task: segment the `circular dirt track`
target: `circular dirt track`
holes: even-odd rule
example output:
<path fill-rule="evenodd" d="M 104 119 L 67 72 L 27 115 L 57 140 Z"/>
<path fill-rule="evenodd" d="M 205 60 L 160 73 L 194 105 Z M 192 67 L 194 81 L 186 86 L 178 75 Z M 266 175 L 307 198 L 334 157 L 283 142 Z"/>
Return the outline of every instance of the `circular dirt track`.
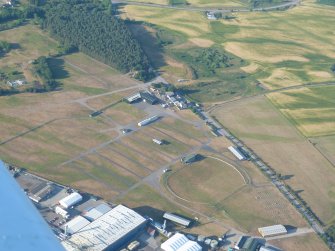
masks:
<path fill-rule="evenodd" d="M 189 165 L 185 165 L 181 168 L 174 172 L 167 178 L 166 185 L 169 192 L 179 199 L 187 202 L 201 204 L 213 204 L 222 200 L 244 186 L 246 182 L 243 175 L 232 165 L 220 159 L 213 157 L 207 157 L 202 160 Z"/>

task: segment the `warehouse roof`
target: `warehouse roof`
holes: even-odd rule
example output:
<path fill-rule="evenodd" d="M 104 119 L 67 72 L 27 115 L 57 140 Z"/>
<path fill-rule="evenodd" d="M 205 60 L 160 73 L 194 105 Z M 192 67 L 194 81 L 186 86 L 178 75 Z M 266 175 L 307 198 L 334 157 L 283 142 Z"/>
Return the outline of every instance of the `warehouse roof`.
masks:
<path fill-rule="evenodd" d="M 91 221 L 93 221 L 95 220 L 106 213 L 111 210 L 111 207 L 105 204 L 101 204 L 91 209 L 86 213 L 84 215 L 85 218 Z"/>
<path fill-rule="evenodd" d="M 131 103 L 139 99 L 141 99 L 141 94 L 139 93 L 137 93 L 133 95 L 126 98 L 126 100 L 130 103 Z"/>
<path fill-rule="evenodd" d="M 191 221 L 180 216 L 170 213 L 166 213 L 168 212 L 164 213 L 163 218 L 167 219 L 182 225 L 185 226 L 189 226 L 191 223 Z"/>
<path fill-rule="evenodd" d="M 259 233 L 264 237 L 269 236 L 282 234 L 286 234 L 287 232 L 285 226 L 281 225 L 275 225 L 266 227 L 260 228 L 258 228 Z"/>
<path fill-rule="evenodd" d="M 200 251 L 202 250 L 200 246 L 195 242 L 189 240 L 185 235 L 178 233 L 177 233 L 163 243 L 161 244 L 161 248 L 165 251 Z"/>
<path fill-rule="evenodd" d="M 194 241 L 190 241 L 190 240 L 184 244 L 180 249 L 177 250 L 180 251 L 201 251 L 202 249 L 200 245 L 196 242 Z"/>
<path fill-rule="evenodd" d="M 144 224 L 147 220 L 132 210 L 122 205 L 119 205 L 114 208 L 96 220 L 89 224 L 78 232 L 72 235 L 69 239 L 62 242 L 62 245 L 69 251 L 76 251 L 82 250 L 89 247 L 89 251 L 100 251 L 105 249 L 119 240 L 128 234 L 128 233 Z"/>
<path fill-rule="evenodd" d="M 64 198 L 59 201 L 59 204 L 64 207 L 66 208 L 70 207 L 75 204 L 82 200 L 82 196 L 79 193 L 75 192 L 71 194 Z"/>
<path fill-rule="evenodd" d="M 145 101 L 151 104 L 154 104 L 158 102 L 159 101 L 156 96 L 153 95 L 147 92 L 142 92 L 141 94 L 141 98 Z"/>
<path fill-rule="evenodd" d="M 76 233 L 77 232 L 84 227 L 90 223 L 90 221 L 81 216 L 78 216 L 73 219 L 65 224 L 64 223 L 63 229 L 67 228 L 67 233 L 72 234 Z"/>

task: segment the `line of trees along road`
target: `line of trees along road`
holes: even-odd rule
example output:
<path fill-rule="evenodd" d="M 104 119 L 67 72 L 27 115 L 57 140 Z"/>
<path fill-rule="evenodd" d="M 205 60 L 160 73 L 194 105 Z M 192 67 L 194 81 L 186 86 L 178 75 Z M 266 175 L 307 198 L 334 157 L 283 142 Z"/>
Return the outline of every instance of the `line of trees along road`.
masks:
<path fill-rule="evenodd" d="M 42 6 L 44 12 L 42 24 L 42 28 L 49 30 L 52 36 L 59 40 L 65 46 L 74 46 L 84 53 L 96 59 L 114 67 L 123 72 L 133 72 L 135 77 L 141 80 L 148 80 L 152 75 L 148 58 L 123 21 L 116 18 L 111 15 L 110 7 L 106 7 L 106 5 L 99 1 L 85 0 L 51 0 Z"/>

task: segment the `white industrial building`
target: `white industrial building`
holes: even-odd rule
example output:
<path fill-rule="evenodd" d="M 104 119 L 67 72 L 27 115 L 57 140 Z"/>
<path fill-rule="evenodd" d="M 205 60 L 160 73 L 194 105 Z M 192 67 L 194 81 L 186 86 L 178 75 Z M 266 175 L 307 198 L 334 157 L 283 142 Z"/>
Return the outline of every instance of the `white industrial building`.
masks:
<path fill-rule="evenodd" d="M 141 94 L 139 93 L 135 93 L 137 94 L 134 94 L 126 98 L 126 100 L 130 103 L 132 103 L 140 99 L 141 99 Z"/>
<path fill-rule="evenodd" d="M 147 125 L 155 121 L 160 117 L 157 116 L 153 116 L 149 118 L 139 122 L 138 125 L 139 126 L 141 126 L 139 127 Z"/>
<path fill-rule="evenodd" d="M 90 224 L 90 221 L 81 216 L 78 216 L 76 217 L 70 221 L 63 225 L 63 229 L 64 229 L 66 233 L 71 234 L 73 234 L 79 231 L 83 228 L 89 224 Z"/>
<path fill-rule="evenodd" d="M 62 207 L 67 208 L 68 208 L 76 204 L 82 200 L 82 196 L 79 193 L 75 192 L 71 194 L 64 198 L 59 201 L 59 203 Z"/>
<path fill-rule="evenodd" d="M 274 226 L 270 226 L 259 228 L 258 229 L 259 233 L 261 234 L 263 238 L 279 235 L 287 234 L 287 229 L 282 225 L 272 225 Z"/>
<path fill-rule="evenodd" d="M 68 251 L 75 251 L 88 250 L 93 251 L 118 250 L 127 244 L 141 231 L 142 231 L 146 224 L 146 219 L 134 211 L 122 205 L 119 205 L 114 208 L 87 225 L 68 239 L 62 242 L 63 247 Z"/>
<path fill-rule="evenodd" d="M 184 227 L 188 227 L 190 226 L 192 222 L 189 220 L 180 216 L 170 213 L 166 212 L 165 214 L 164 212 L 163 218 L 174 222 L 184 226 Z"/>
<path fill-rule="evenodd" d="M 62 217 L 67 219 L 69 217 L 69 213 L 64 209 L 58 206 L 56 206 L 55 209 L 55 213 L 61 215 Z"/>
<path fill-rule="evenodd" d="M 202 247 L 196 242 L 189 240 L 185 235 L 178 233 L 177 233 L 163 243 L 161 245 L 161 249 L 163 249 L 165 251 L 201 251 L 202 249 Z"/>
<path fill-rule="evenodd" d="M 239 150 L 232 146 L 228 147 L 228 148 L 235 156 L 236 157 L 240 160 L 244 160 L 246 159 L 245 157 Z"/>
<path fill-rule="evenodd" d="M 105 214 L 112 209 L 111 207 L 105 204 L 101 204 L 96 207 L 93 208 L 86 212 L 83 216 L 90 221 L 93 221 L 97 219 L 103 215 Z"/>

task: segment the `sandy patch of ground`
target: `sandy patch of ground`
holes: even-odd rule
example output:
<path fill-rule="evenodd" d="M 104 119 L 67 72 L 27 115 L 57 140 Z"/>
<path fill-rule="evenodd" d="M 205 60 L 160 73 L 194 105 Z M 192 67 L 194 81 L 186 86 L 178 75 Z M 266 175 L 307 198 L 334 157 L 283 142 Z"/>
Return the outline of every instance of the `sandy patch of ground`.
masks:
<path fill-rule="evenodd" d="M 192 38 L 190 39 L 189 40 L 189 41 L 196 45 L 200 47 L 206 48 L 211 47 L 214 43 L 214 42 L 208 39 L 198 38 Z"/>
<path fill-rule="evenodd" d="M 242 58 L 264 62 L 271 63 L 278 63 L 284 61 L 310 62 L 309 60 L 302 56 L 296 55 L 292 52 L 286 52 L 274 47 L 275 46 L 267 45 L 269 46 L 264 45 L 256 46 L 254 44 L 252 49 L 248 44 L 237 42 L 228 42 L 224 44 L 226 50 Z M 273 55 L 268 55 L 263 52 L 273 51 Z"/>
<path fill-rule="evenodd" d="M 309 71 L 308 74 L 315 77 L 324 78 L 330 78 L 334 76 L 328 72 L 324 71 Z"/>
<path fill-rule="evenodd" d="M 244 67 L 241 67 L 242 70 L 248 73 L 252 73 L 256 72 L 259 68 L 259 65 L 253 62 L 248 65 Z"/>

